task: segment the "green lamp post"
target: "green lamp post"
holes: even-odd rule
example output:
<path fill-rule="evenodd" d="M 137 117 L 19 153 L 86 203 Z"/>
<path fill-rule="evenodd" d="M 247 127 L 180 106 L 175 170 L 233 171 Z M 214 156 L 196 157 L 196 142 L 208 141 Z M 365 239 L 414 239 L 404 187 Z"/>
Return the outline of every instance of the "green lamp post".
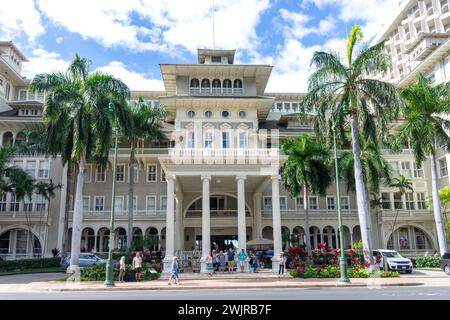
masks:
<path fill-rule="evenodd" d="M 112 250 L 113 246 L 114 221 L 115 209 L 116 185 L 116 168 L 117 162 L 118 140 L 118 125 L 116 116 L 114 116 L 115 128 L 115 150 L 113 172 L 112 197 L 111 209 L 110 226 L 109 248 L 109 252 L 106 267 L 106 277 L 104 285 L 108 287 L 113 287 L 115 286 L 113 278 L 114 273 L 113 268 Z M 108 106 L 111 112 L 114 112 L 114 105 L 111 101 Z"/>
<path fill-rule="evenodd" d="M 340 276 L 339 283 L 349 283 L 350 281 L 348 277 L 347 270 L 347 265 L 345 257 L 344 238 L 344 231 L 342 221 L 341 209 L 340 196 L 339 175 L 337 155 L 336 138 L 336 123 L 334 122 L 332 126 L 333 136 L 334 151 L 335 173 L 336 191 L 337 201 L 338 217 L 340 248 L 339 264 L 340 266 Z M 344 115 L 348 112 L 344 101 L 341 112 L 342 111 Z"/>

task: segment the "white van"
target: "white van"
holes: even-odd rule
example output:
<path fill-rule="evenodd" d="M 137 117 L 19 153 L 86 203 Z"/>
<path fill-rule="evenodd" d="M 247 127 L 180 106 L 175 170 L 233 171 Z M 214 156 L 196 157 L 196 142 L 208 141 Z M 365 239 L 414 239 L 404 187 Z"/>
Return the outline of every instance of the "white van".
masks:
<path fill-rule="evenodd" d="M 383 259 L 386 259 L 388 267 L 388 271 L 404 271 L 407 273 L 411 273 L 413 269 L 413 265 L 411 260 L 402 256 L 394 250 L 377 249 L 373 251 L 374 260 L 377 264 L 382 270 L 384 266 Z"/>

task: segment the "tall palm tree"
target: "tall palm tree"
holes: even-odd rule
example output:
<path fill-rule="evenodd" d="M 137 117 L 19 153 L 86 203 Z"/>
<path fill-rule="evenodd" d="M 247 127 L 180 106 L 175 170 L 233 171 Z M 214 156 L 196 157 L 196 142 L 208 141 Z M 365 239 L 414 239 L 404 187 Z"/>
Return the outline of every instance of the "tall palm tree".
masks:
<path fill-rule="evenodd" d="M 354 171 L 358 213 L 361 229 L 364 256 L 365 260 L 370 262 L 371 269 L 375 268 L 372 253 L 371 225 L 368 193 L 364 183 L 364 177 L 360 154 L 360 130 L 364 131 L 368 140 L 375 141 L 386 133 L 387 124 L 397 116 L 401 100 L 395 86 L 379 80 L 374 79 L 370 75 L 374 73 L 386 71 L 390 64 L 389 58 L 384 51 L 384 42 L 371 47 L 361 47 L 357 54 L 356 47 L 362 40 L 362 33 L 360 26 L 355 25 L 348 39 L 346 62 L 341 61 L 340 57 L 335 53 L 315 52 L 312 59 L 312 63 L 317 69 L 310 77 L 308 81 L 308 92 L 303 101 L 301 107 L 303 111 L 314 107 L 317 112 L 315 127 L 324 133 L 330 133 L 331 129 L 326 114 L 332 114 L 333 122 L 342 141 L 346 141 L 345 134 L 346 119 L 350 122 L 352 147 L 354 159 Z M 348 111 L 342 113 L 343 106 L 347 106 Z"/>
<path fill-rule="evenodd" d="M 136 157 L 136 146 L 139 140 L 155 141 L 159 141 L 163 139 L 164 135 L 162 131 L 161 122 L 166 114 L 164 109 L 160 107 L 153 107 L 149 105 L 141 98 L 136 102 L 131 102 L 128 107 L 129 126 L 123 128 L 125 135 L 131 146 L 130 159 L 128 213 L 127 248 L 130 249 L 132 245 L 133 225 L 133 210 L 134 178 L 134 172 L 136 169 L 137 164 Z"/>
<path fill-rule="evenodd" d="M 75 273 L 79 271 L 79 259 L 83 213 L 83 198 L 84 170 L 86 161 L 96 161 L 103 162 L 107 161 L 112 138 L 112 118 L 116 117 L 124 124 L 126 120 L 126 100 L 129 96 L 129 88 L 121 81 L 110 75 L 96 71 L 97 72 L 89 73 L 90 62 L 86 59 L 76 55 L 65 73 L 38 74 L 32 81 L 30 86 L 33 91 L 46 91 L 48 95 L 45 103 L 44 118 L 47 125 L 47 143 L 50 153 L 54 156 L 60 154 L 64 165 L 71 159 L 78 167 L 78 171 L 75 195 L 75 204 L 72 222 L 72 241 L 70 267 Z M 113 104 L 113 110 L 109 110 L 109 103 Z"/>
<path fill-rule="evenodd" d="M 308 201 L 309 193 L 318 193 L 322 195 L 326 195 L 326 190 L 332 180 L 330 162 L 330 152 L 326 145 L 317 141 L 305 133 L 297 140 L 287 140 L 282 145 L 282 150 L 289 158 L 280 169 L 282 184 L 292 197 L 296 197 L 303 192 L 303 200 L 305 224 L 306 242 L 306 248 L 308 253 L 308 257 L 312 258 L 312 253 L 309 226 Z"/>
<path fill-rule="evenodd" d="M 413 187 L 412 182 L 403 175 L 399 175 L 399 177 L 394 178 L 392 184 L 391 182 L 390 187 L 397 188 L 397 189 L 401 196 L 401 198 L 405 195 L 407 191 L 411 191 L 412 192 L 414 191 Z M 394 232 L 396 222 L 398 217 L 399 211 L 398 207 L 397 209 L 396 215 L 395 217 L 392 228 L 392 232 Z"/>
<path fill-rule="evenodd" d="M 23 169 L 11 164 L 12 161 L 18 150 L 13 146 L 0 146 L 0 190 L 1 194 L 10 192 L 16 195 L 16 201 L 23 200 L 25 196 L 31 196 L 33 191 L 33 185 L 34 181 L 28 173 Z"/>
<path fill-rule="evenodd" d="M 431 81 L 427 79 L 422 75 L 419 75 L 416 82 L 408 87 L 401 89 L 401 95 L 405 99 L 406 103 L 402 112 L 404 116 L 404 122 L 400 127 L 398 131 L 398 139 L 399 143 L 404 143 L 410 139 L 417 166 L 420 167 L 425 159 L 429 156 L 431 164 L 432 188 L 433 209 L 438 238 L 439 249 L 442 256 L 447 249 L 444 221 L 441 205 L 438 192 L 438 179 L 436 159 L 436 152 L 439 147 L 449 152 L 450 148 L 450 138 L 447 133 L 450 128 L 450 121 L 446 116 L 450 111 L 450 82 L 437 85 L 433 85 Z"/>

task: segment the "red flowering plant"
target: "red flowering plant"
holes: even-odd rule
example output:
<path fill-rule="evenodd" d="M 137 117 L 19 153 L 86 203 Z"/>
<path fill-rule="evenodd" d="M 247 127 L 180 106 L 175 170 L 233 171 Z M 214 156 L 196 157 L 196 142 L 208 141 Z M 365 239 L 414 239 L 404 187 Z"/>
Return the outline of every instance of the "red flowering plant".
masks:
<path fill-rule="evenodd" d="M 334 264 L 337 262 L 335 262 L 336 254 L 334 249 L 328 248 L 327 243 L 323 242 L 318 244 L 319 248 L 313 250 L 313 261 L 315 265 L 322 265 L 322 266 Z"/>
<path fill-rule="evenodd" d="M 300 265 L 307 260 L 307 252 L 303 246 L 295 246 L 289 248 L 287 253 L 291 260 L 292 266 L 293 269 L 297 269 L 299 265 Z"/>

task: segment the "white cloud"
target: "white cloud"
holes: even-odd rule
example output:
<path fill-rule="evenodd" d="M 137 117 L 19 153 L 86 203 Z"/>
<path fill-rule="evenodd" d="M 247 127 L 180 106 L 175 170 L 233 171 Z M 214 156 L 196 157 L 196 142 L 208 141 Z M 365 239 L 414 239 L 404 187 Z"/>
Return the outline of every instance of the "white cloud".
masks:
<path fill-rule="evenodd" d="M 335 20 L 330 14 L 326 19 L 320 20 L 317 25 L 313 25 L 307 26 L 312 21 L 312 17 L 300 12 L 294 12 L 284 9 L 280 9 L 280 16 L 282 19 L 281 23 L 278 23 L 283 33 L 286 38 L 293 38 L 300 39 L 306 36 L 311 34 L 322 35 L 326 34 L 331 31 L 335 24 Z"/>
<path fill-rule="evenodd" d="M 42 73 L 48 73 L 56 71 L 65 71 L 69 65 L 69 62 L 61 58 L 59 54 L 47 51 L 43 49 L 36 49 L 32 51 L 32 56 L 28 58 L 29 62 L 23 64 L 23 75 L 31 79 L 37 74 Z"/>
<path fill-rule="evenodd" d="M 57 37 L 55 40 L 56 43 L 59 44 L 63 41 L 63 37 Z"/>
<path fill-rule="evenodd" d="M 155 79 L 149 79 L 143 74 L 128 70 L 123 62 L 117 61 L 112 61 L 108 65 L 95 69 L 97 70 L 111 74 L 117 78 L 122 80 L 131 90 L 158 91 L 163 91 L 164 89 L 163 81 Z"/>
<path fill-rule="evenodd" d="M 3 40 L 10 40 L 24 33 L 28 38 L 29 41 L 34 42 L 35 38 L 46 31 L 42 24 L 40 14 L 36 9 L 33 0 L 15 0 L 13 1 L 2 1 L 0 8 L 0 38 Z"/>

